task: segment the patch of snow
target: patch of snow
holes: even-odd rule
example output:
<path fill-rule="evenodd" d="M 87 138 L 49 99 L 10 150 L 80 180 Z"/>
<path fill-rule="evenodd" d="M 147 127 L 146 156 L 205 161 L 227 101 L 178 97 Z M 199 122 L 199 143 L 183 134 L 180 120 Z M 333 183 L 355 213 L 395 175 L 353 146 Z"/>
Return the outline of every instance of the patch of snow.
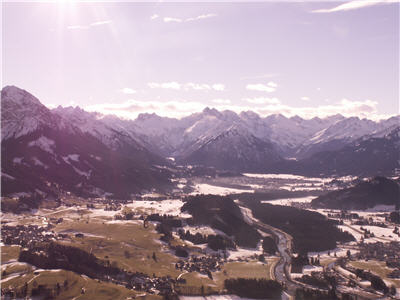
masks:
<path fill-rule="evenodd" d="M 27 197 L 31 196 L 31 193 L 25 192 L 16 192 L 18 193 L 14 193 L 9 196 L 13 197 L 17 197 L 18 198 L 23 197 Z"/>
<path fill-rule="evenodd" d="M 32 159 L 34 163 L 36 166 L 40 166 L 44 168 L 44 169 L 48 169 L 49 167 L 45 164 L 41 162 L 38 158 L 34 157 Z"/>
<path fill-rule="evenodd" d="M 277 179 L 296 180 L 315 181 L 324 182 L 328 182 L 333 179 L 331 178 L 323 178 L 307 177 L 299 175 L 287 174 L 268 174 L 250 173 L 245 173 L 242 175 L 249 177 L 257 178 L 272 179 Z"/>
<path fill-rule="evenodd" d="M 1 173 L 1 177 L 3 177 L 10 180 L 15 180 L 15 177 L 12 176 L 6 173 L 2 172 Z"/>
<path fill-rule="evenodd" d="M 41 136 L 41 137 L 34 141 L 29 142 L 28 145 L 29 146 L 31 147 L 36 146 L 45 151 L 51 154 L 55 154 L 53 150 L 55 146 L 55 142 L 52 140 L 44 136 Z"/>
<path fill-rule="evenodd" d="M 382 237 L 385 238 L 395 241 L 400 241 L 400 237 L 393 233 L 394 228 L 389 228 L 391 227 L 385 228 L 374 226 L 364 225 L 363 228 L 368 230 L 372 233 L 374 233 L 375 237 L 380 238 Z"/>
<path fill-rule="evenodd" d="M 78 162 L 79 160 L 79 155 L 77 154 L 70 154 L 66 156 L 63 156 L 62 158 L 66 163 L 70 164 L 70 161 L 73 161 Z"/>
<path fill-rule="evenodd" d="M 91 175 L 92 171 L 91 169 L 89 172 L 82 171 L 77 168 L 73 166 L 72 166 L 75 172 L 82 176 L 84 176 L 88 179 Z"/>
<path fill-rule="evenodd" d="M 204 184 L 203 183 L 199 184 L 195 184 L 195 191 L 190 194 L 209 194 L 226 195 L 236 193 L 251 192 L 255 192 L 252 190 L 248 190 L 231 188 L 216 186 L 208 184 Z"/>
<path fill-rule="evenodd" d="M 36 192 L 42 196 L 43 197 L 45 197 L 47 194 L 44 192 L 38 189 L 35 189 L 35 193 Z"/>
<path fill-rule="evenodd" d="M 286 198 L 271 200 L 264 200 L 260 202 L 263 203 L 267 203 L 275 205 L 280 205 L 289 206 L 293 203 L 310 203 L 314 198 L 315 200 L 315 196 L 306 196 L 308 197 L 290 198 Z"/>
<path fill-rule="evenodd" d="M 21 276 L 21 274 L 19 273 L 15 273 L 17 274 L 14 274 L 10 276 L 9 276 L 6 278 L 1 279 L 0 282 L 1 283 L 3 283 L 13 279 Z"/>
<path fill-rule="evenodd" d="M 361 233 L 345 225 L 337 225 L 338 228 L 342 229 L 342 230 L 347 232 L 354 236 L 354 237 L 357 241 L 361 241 L 361 240 L 364 235 Z"/>
<path fill-rule="evenodd" d="M 182 218 L 192 217 L 189 214 L 181 212 L 181 208 L 184 204 L 183 200 L 173 199 L 174 200 L 151 201 L 147 200 L 143 201 L 134 201 L 126 206 L 136 210 L 142 209 L 149 213 L 155 213 L 184 217 Z"/>
<path fill-rule="evenodd" d="M 13 261 L 8 262 L 10 263 L 5 263 L 4 265 L 4 262 L 1 266 L 1 271 L 3 271 L 7 268 L 9 267 L 20 266 L 31 266 L 30 264 L 23 262 Z"/>
<path fill-rule="evenodd" d="M 353 273 L 339 266 L 337 267 L 336 268 L 336 269 L 338 272 L 346 277 L 352 277 L 356 278 L 356 275 Z"/>
<path fill-rule="evenodd" d="M 313 272 L 321 272 L 323 271 L 323 267 L 321 266 L 305 265 L 302 270 L 304 275 L 309 275 Z"/>
<path fill-rule="evenodd" d="M 247 258 L 248 258 L 256 254 L 256 255 L 260 255 L 263 253 L 262 244 L 260 240 L 256 248 L 239 248 L 239 247 L 235 250 L 230 250 L 228 251 L 229 257 L 229 259 L 233 259 L 236 260 L 240 258 L 244 259 Z"/>
<path fill-rule="evenodd" d="M 113 220 L 105 222 L 107 224 L 130 224 L 143 225 L 143 221 L 137 220 Z"/>
<path fill-rule="evenodd" d="M 23 159 L 23 157 L 16 157 L 14 158 L 13 159 L 13 163 L 16 164 L 21 164 Z"/>
<path fill-rule="evenodd" d="M 337 248 L 330 250 L 318 252 L 308 252 L 308 256 L 311 257 L 317 258 L 319 254 L 320 258 L 327 258 L 332 257 L 330 258 L 335 258 L 335 254 L 336 252 L 336 257 L 343 257 L 347 255 L 347 251 L 348 249 L 338 247 L 340 248 Z M 357 252 L 359 252 L 360 251 L 356 250 L 351 249 L 351 254 L 353 254 Z M 330 252 L 330 255 L 328 255 L 328 252 Z"/>
<path fill-rule="evenodd" d="M 181 228 L 186 231 L 190 231 L 191 234 L 194 234 L 199 233 L 203 235 L 220 235 L 225 236 L 227 235 L 223 232 L 219 230 L 211 228 L 211 227 L 203 225 L 195 226 L 191 226 L 187 225 Z"/>

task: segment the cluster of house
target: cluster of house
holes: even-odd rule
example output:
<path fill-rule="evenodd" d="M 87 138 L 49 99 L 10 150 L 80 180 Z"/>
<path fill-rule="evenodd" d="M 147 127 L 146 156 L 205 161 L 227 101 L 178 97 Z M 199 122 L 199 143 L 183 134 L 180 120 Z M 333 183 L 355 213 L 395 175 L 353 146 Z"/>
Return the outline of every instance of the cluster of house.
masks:
<path fill-rule="evenodd" d="M 389 275 L 389 277 L 394 278 L 400 278 L 400 242 L 393 241 L 389 243 L 381 243 L 381 242 L 365 244 L 360 245 L 360 251 L 357 255 L 357 259 L 363 259 L 368 260 L 372 259 L 381 261 L 385 262 L 387 266 L 394 269 Z"/>
<path fill-rule="evenodd" d="M 383 228 L 387 228 L 388 227 L 384 222 L 380 222 L 374 221 L 375 220 L 371 217 L 369 218 L 362 218 L 352 223 L 355 225 L 359 225 L 364 226 L 368 225 L 371 226 L 375 226 Z"/>
<path fill-rule="evenodd" d="M 23 247 L 28 247 L 38 242 L 48 242 L 57 240 L 62 238 L 52 231 L 48 231 L 48 228 L 40 226 L 34 225 L 25 225 L 10 226 L 4 225 L 6 226 L 2 226 L 2 234 L 1 239 L 4 244 L 11 245 L 20 245 Z"/>
<path fill-rule="evenodd" d="M 344 210 L 340 212 L 330 211 L 329 212 L 327 215 L 328 215 L 328 218 L 342 219 L 349 220 L 356 219 L 356 220 L 360 219 L 360 217 L 357 213 L 349 212 Z"/>
<path fill-rule="evenodd" d="M 154 273 L 152 278 L 146 274 L 139 272 L 129 272 L 125 271 L 113 277 L 107 276 L 106 280 L 113 283 L 124 286 L 130 289 L 134 289 L 138 291 L 142 291 L 151 294 L 160 294 L 165 295 L 173 293 L 173 288 L 176 280 L 169 276 L 156 277 Z"/>
<path fill-rule="evenodd" d="M 192 255 L 186 260 L 180 260 L 175 264 L 175 268 L 181 270 L 181 271 L 196 272 L 207 275 L 212 279 L 211 271 L 212 272 L 220 271 L 224 261 L 219 255 L 197 256 Z"/>

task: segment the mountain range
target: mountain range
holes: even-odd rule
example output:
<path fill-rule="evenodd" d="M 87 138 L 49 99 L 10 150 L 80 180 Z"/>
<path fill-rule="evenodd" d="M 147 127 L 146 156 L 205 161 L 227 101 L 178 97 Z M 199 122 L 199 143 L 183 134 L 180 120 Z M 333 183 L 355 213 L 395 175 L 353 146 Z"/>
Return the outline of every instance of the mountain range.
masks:
<path fill-rule="evenodd" d="M 174 167 L 171 158 L 179 165 L 200 165 L 219 169 L 243 172 L 280 172 L 318 176 L 331 175 L 361 175 L 394 174 L 399 167 L 400 135 L 400 115 L 377 122 L 356 117 L 347 118 L 339 114 L 324 118 L 304 119 L 298 116 L 288 118 L 280 114 L 262 117 L 251 111 L 237 113 L 228 110 L 222 111 L 208 108 L 180 119 L 170 118 L 147 113 L 141 114 L 134 120 L 121 119 L 115 116 L 85 111 L 78 107 L 60 107 L 49 109 L 30 93 L 13 86 L 7 86 L 1 91 L 2 169 L 3 194 L 38 191 L 44 193 L 50 192 L 54 186 L 80 193 L 94 195 L 109 193 L 116 195 L 127 195 L 156 187 L 165 188 L 169 183 Z"/>
<path fill-rule="evenodd" d="M 95 118 L 91 119 L 92 115 L 76 108 L 73 114 L 68 115 L 69 110 L 65 109 L 63 116 L 41 104 L 39 100 L 27 92 L 15 87 L 4 87 L 1 93 L 1 117 L 2 141 L 1 145 L 2 181 L 2 195 L 10 195 L 44 197 L 50 195 L 57 195 L 60 190 L 69 191 L 82 196 L 103 196 L 107 194 L 111 194 L 117 197 L 127 197 L 131 194 L 158 187 L 165 187 L 169 186 L 170 173 L 167 169 L 166 160 L 148 150 L 139 143 L 132 134 L 120 129 L 110 127 L 101 121 L 97 122 Z"/>

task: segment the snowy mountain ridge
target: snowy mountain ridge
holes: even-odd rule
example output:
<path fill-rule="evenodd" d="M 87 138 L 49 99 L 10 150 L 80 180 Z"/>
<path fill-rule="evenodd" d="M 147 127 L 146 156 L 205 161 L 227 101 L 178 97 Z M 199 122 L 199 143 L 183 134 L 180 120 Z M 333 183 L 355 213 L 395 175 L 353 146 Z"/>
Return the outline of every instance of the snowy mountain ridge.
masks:
<path fill-rule="evenodd" d="M 152 152 L 163 157 L 173 157 L 180 161 L 190 162 L 190 156 L 206 145 L 209 150 L 215 147 L 210 147 L 210 143 L 217 142 L 217 137 L 223 136 L 228 148 L 236 149 L 238 157 L 242 155 L 242 150 L 250 151 L 249 140 L 261 145 L 271 145 L 279 154 L 281 158 L 293 158 L 302 159 L 322 151 L 333 151 L 338 150 L 363 137 L 382 137 L 400 125 L 400 115 L 377 122 L 371 120 L 352 117 L 347 118 L 339 114 L 323 118 L 304 119 L 298 116 L 289 118 L 279 114 L 262 117 L 251 110 L 238 114 L 230 110 L 219 111 L 214 108 L 206 108 L 201 112 L 194 113 L 181 119 L 162 117 L 155 114 L 142 113 L 134 120 L 121 119 L 112 115 L 103 115 L 93 112 L 87 112 L 78 107 L 58 107 L 50 111 L 41 104 L 39 100 L 27 92 L 15 87 L 5 87 L 2 92 L 2 140 L 21 137 L 50 122 L 56 128 L 64 128 L 72 132 L 77 131 L 93 136 L 112 149 L 127 152 L 131 151 Z M 243 138 L 233 138 L 229 134 L 233 128 L 237 129 L 236 133 Z M 272 152 L 266 151 L 274 157 Z"/>

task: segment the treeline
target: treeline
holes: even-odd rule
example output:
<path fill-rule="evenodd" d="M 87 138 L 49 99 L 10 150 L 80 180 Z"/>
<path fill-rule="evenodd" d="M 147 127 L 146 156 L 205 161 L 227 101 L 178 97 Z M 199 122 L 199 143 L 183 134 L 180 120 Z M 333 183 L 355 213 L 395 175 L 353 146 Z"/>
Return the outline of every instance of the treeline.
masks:
<path fill-rule="evenodd" d="M 234 249 L 236 248 L 235 244 L 233 243 L 231 239 L 228 238 L 221 235 L 203 235 L 199 233 L 193 234 L 191 234 L 189 230 L 183 231 L 185 230 L 179 228 L 178 233 L 181 239 L 190 241 L 194 244 L 203 244 L 207 243 L 209 248 L 210 248 L 215 251 L 219 250 Z"/>
<path fill-rule="evenodd" d="M 281 299 L 282 287 L 277 281 L 264 279 L 236 278 L 228 279 L 224 280 L 224 285 L 228 292 L 242 297 L 257 299 Z"/>
<path fill-rule="evenodd" d="M 146 218 L 145 222 L 150 221 L 156 221 L 160 223 L 156 225 L 156 231 L 161 234 L 160 240 L 161 240 L 167 243 L 174 239 L 172 234 L 173 228 L 177 228 L 182 227 L 182 222 L 181 220 L 169 215 L 151 214 Z"/>
<path fill-rule="evenodd" d="M 265 236 L 267 237 L 264 237 L 262 244 L 263 251 L 266 253 L 271 254 L 269 255 L 274 255 L 278 250 L 275 240 L 271 237 L 269 236 Z"/>
<path fill-rule="evenodd" d="M 185 203 L 180 210 L 187 211 L 193 216 L 191 222 L 194 225 L 208 225 L 223 232 L 229 236 L 233 236 L 236 244 L 243 247 L 256 247 L 261 237 L 258 231 L 244 221 L 240 208 L 236 205 L 232 199 L 226 196 L 212 195 L 197 195 L 184 198 Z"/>
<path fill-rule="evenodd" d="M 323 251 L 336 248 L 336 242 L 344 242 L 353 241 L 354 237 L 350 234 L 339 229 L 335 226 L 335 222 L 316 212 L 285 206 L 274 205 L 265 203 L 261 203 L 258 201 L 246 201 L 247 206 L 251 209 L 254 216 L 266 224 L 276 227 L 288 233 L 293 237 L 294 247 L 294 251 L 300 253 L 305 253 L 315 251 Z"/>
<path fill-rule="evenodd" d="M 355 274 L 360 278 L 364 280 L 367 280 L 371 282 L 371 287 L 375 289 L 376 290 L 383 292 L 385 294 L 389 293 L 389 289 L 383 280 L 378 276 L 371 273 L 372 272 L 365 271 L 361 269 L 356 269 Z"/>
<path fill-rule="evenodd" d="M 63 269 L 73 271 L 77 273 L 86 275 L 92 278 L 100 278 L 104 275 L 117 275 L 120 271 L 118 268 L 108 261 L 104 261 L 99 259 L 94 255 L 83 250 L 75 247 L 49 242 L 51 243 L 43 243 L 37 244 L 33 247 L 21 251 L 19 255 L 19 261 L 28 263 L 43 269 Z"/>
<path fill-rule="evenodd" d="M 295 294 L 295 300 L 353 300 L 352 296 L 343 295 L 340 299 L 332 288 L 329 292 L 323 292 L 318 290 L 299 288 L 297 288 Z"/>

